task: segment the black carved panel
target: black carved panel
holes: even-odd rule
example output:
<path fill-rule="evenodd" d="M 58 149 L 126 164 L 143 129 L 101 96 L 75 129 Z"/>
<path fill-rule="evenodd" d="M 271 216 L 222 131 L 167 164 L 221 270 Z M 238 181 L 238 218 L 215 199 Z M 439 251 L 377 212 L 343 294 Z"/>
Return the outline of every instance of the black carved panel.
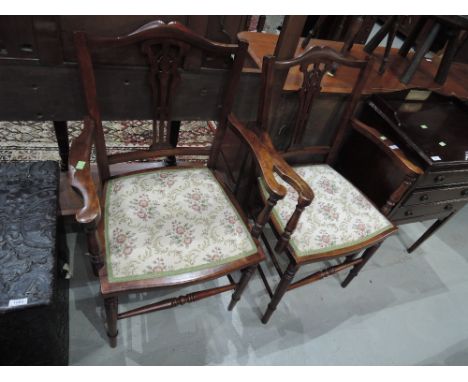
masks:
<path fill-rule="evenodd" d="M 0 311 L 24 308 L 24 305 L 9 308 L 9 301 L 28 298 L 26 306 L 40 305 L 50 303 L 52 294 L 53 272 L 55 264 L 55 250 L 57 203 L 58 171 L 57 163 L 51 161 L 28 163 L 0 163 Z"/>
<path fill-rule="evenodd" d="M 0 355 L 0 363 L 10 365 L 51 365 L 68 364 L 68 281 L 58 275 L 58 271 L 66 260 L 57 256 L 57 252 L 64 254 L 64 251 L 57 251 L 57 208 L 59 173 L 58 163 L 51 161 L 44 162 L 28 162 L 0 163 Z"/>

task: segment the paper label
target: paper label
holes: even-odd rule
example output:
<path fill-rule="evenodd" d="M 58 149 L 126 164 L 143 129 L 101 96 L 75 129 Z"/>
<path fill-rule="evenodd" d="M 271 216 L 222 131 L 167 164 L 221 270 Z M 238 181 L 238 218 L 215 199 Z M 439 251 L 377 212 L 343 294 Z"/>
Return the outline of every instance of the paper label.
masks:
<path fill-rule="evenodd" d="M 405 100 L 412 101 L 424 101 L 431 95 L 431 91 L 425 90 L 410 90 L 407 95 L 405 99 Z"/>
<path fill-rule="evenodd" d="M 434 161 L 441 161 L 442 159 L 438 156 L 431 156 L 431 160 Z"/>
<path fill-rule="evenodd" d="M 426 124 L 422 124 L 419 126 L 423 129 L 428 129 L 428 126 Z"/>
<path fill-rule="evenodd" d="M 380 135 L 380 139 L 383 141 L 387 139 L 387 137 L 382 135 L 381 137 Z"/>
<path fill-rule="evenodd" d="M 78 161 L 75 168 L 78 170 L 83 170 L 86 164 L 86 162 L 84 161 Z"/>
<path fill-rule="evenodd" d="M 439 144 L 440 146 L 445 147 L 446 145 L 446 143 L 442 141 L 440 141 Z"/>
<path fill-rule="evenodd" d="M 26 305 L 28 302 L 28 298 L 23 298 L 21 299 L 13 299 L 9 300 L 9 302 L 8 307 L 12 307 Z"/>
<path fill-rule="evenodd" d="M 389 146 L 390 149 L 395 150 L 399 148 L 397 145 L 393 145 Z"/>

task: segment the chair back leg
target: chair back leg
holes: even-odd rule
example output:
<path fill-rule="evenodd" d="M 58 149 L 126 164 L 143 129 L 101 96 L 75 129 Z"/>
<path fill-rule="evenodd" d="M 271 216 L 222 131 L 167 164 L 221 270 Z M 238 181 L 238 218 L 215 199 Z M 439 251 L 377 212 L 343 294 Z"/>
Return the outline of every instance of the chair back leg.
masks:
<path fill-rule="evenodd" d="M 253 265 L 243 270 L 243 274 L 232 296 L 232 298 L 228 308 L 229 311 L 232 311 L 235 306 L 240 299 L 240 298 L 248 283 L 253 274 L 256 267 L 257 266 Z"/>

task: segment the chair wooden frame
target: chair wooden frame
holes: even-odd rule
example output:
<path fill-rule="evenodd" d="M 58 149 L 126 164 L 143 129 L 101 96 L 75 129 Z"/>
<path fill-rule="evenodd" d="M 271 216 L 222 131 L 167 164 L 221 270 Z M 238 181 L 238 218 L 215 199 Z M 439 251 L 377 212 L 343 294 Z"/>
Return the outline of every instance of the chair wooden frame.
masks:
<path fill-rule="evenodd" d="M 352 60 L 328 47 L 314 47 L 295 58 L 281 61 L 272 56 L 264 56 L 262 75 L 263 82 L 257 124 L 257 128 L 261 131 L 268 132 L 269 126 L 270 110 L 275 89 L 275 71 L 280 70 L 287 71 L 294 66 L 299 66 L 303 76 L 303 83 L 298 92 L 299 98 L 299 108 L 292 135 L 291 141 L 282 154 L 286 161 L 290 161 L 299 156 L 321 154 L 326 156 L 326 163 L 332 165 L 336 158 L 350 128 L 354 128 L 362 134 L 364 130 L 359 124 L 351 123 L 351 119 L 360 97 L 372 65 L 372 59 L 360 60 Z M 346 287 L 359 272 L 377 250 L 385 238 L 395 232 L 397 228 L 393 226 L 389 229 L 366 241 L 359 244 L 314 255 L 304 256 L 298 256 L 289 242 L 305 206 L 298 204 L 283 231 L 272 218 L 269 222 L 278 241 L 274 250 L 263 233 L 263 240 L 275 267 L 281 279 L 275 291 L 271 289 L 260 265 L 258 269 L 271 299 L 267 309 L 262 318 L 262 323 L 267 323 L 285 293 L 290 290 L 314 282 L 348 268 L 352 268 L 341 286 Z M 348 100 L 331 146 L 295 147 L 302 141 L 308 120 L 310 109 L 315 96 L 320 92 L 320 85 L 323 75 L 335 64 L 356 68 L 359 72 L 353 91 Z M 339 257 L 345 257 L 344 261 L 338 264 L 319 271 L 293 283 L 294 278 L 299 268 L 307 264 L 334 259 Z M 287 269 L 282 270 L 275 255 L 283 252 L 287 255 L 289 262 Z M 290 184 L 300 194 L 314 195 L 309 186 L 300 188 Z M 273 148 L 272 140 L 266 139 L 263 144 Z M 362 255 L 357 257 L 362 251 Z"/>
<path fill-rule="evenodd" d="M 271 208 L 266 205 L 251 228 L 251 234 L 257 246 L 257 253 L 225 264 L 184 274 L 143 280 L 113 283 L 109 282 L 105 263 L 104 219 L 101 219 L 102 209 L 105 204 L 105 192 L 99 196 L 91 175 L 90 160 L 92 145 L 95 145 L 101 188 L 105 191 L 107 181 L 116 177 L 110 170 L 109 164 L 145 159 L 183 155 L 208 155 L 208 166 L 248 227 L 247 219 L 234 197 L 224 184 L 220 175 L 215 169 L 223 137 L 227 128 L 233 129 L 249 148 L 273 201 L 279 200 L 285 196 L 287 190 L 275 180 L 274 173 L 299 187 L 303 186 L 303 182 L 278 154 L 273 149 L 262 144 L 260 137 L 244 128 L 231 113 L 236 88 L 242 68 L 248 45 L 244 40 L 236 44 L 222 44 L 214 42 L 196 34 L 182 24 L 175 22 L 167 24 L 161 21 L 154 21 L 125 36 L 113 37 L 102 37 L 90 36 L 80 31 L 73 33 L 88 113 L 84 118 L 84 127 L 79 137 L 72 142 L 69 164 L 69 177 L 71 185 L 82 195 L 84 205 L 76 214 L 77 222 L 84 224 L 94 275 L 99 276 L 106 313 L 107 330 L 111 346 L 116 347 L 117 320 L 141 314 L 170 308 L 209 297 L 230 290 L 234 290 L 229 310 L 234 308 L 256 267 L 265 257 L 257 241 L 264 224 L 268 221 Z M 143 53 L 149 59 L 149 80 L 153 96 L 154 107 L 153 142 L 148 150 L 121 154 L 107 155 L 93 67 L 92 50 L 121 47 L 132 44 L 139 44 Z M 184 54 L 193 48 L 221 57 L 231 64 L 219 115 L 217 132 L 211 149 L 201 148 L 177 147 L 171 142 L 171 99 L 177 89 L 178 81 Z M 228 276 L 228 284 L 157 302 L 125 312 L 118 312 L 118 295 L 152 289 L 191 285 L 218 278 Z M 240 280 L 236 283 L 230 273 L 239 270 L 243 271 Z M 176 168 L 196 165 L 188 164 L 172 167 Z M 135 173 L 129 172 L 118 176 Z"/>

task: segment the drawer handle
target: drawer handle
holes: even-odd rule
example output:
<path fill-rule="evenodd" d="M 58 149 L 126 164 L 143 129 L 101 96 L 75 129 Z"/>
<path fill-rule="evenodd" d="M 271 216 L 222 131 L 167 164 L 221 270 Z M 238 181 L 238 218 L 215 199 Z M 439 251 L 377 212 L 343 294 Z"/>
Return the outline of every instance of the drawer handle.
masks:
<path fill-rule="evenodd" d="M 468 189 L 465 189 L 461 191 L 461 195 L 463 196 L 467 196 L 468 194 Z"/>
<path fill-rule="evenodd" d="M 448 204 L 443 208 L 448 211 L 453 209 L 453 205 L 452 204 Z"/>
<path fill-rule="evenodd" d="M 413 211 L 412 210 L 408 210 L 406 211 L 405 212 L 405 216 L 412 216 L 413 215 Z"/>
<path fill-rule="evenodd" d="M 441 182 L 445 180 L 445 176 L 441 175 L 439 175 L 435 177 L 434 181 L 438 183 L 439 182 Z"/>
<path fill-rule="evenodd" d="M 424 194 L 420 196 L 420 201 L 427 201 L 429 198 L 428 194 Z"/>

